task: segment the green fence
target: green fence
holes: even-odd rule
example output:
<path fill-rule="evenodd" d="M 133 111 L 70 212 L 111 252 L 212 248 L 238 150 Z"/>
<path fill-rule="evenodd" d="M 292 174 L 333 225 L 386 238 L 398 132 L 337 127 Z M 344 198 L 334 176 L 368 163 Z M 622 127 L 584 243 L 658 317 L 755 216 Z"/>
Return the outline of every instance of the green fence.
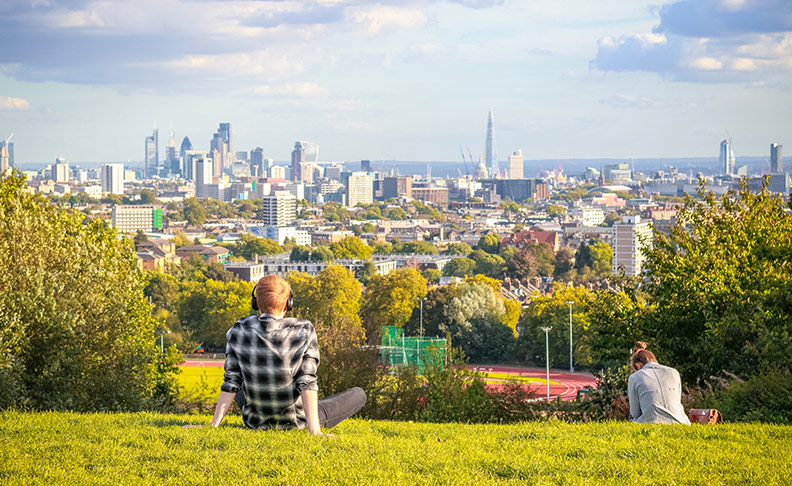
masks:
<path fill-rule="evenodd" d="M 443 366 L 445 357 L 446 339 L 438 338 L 404 337 L 402 328 L 391 326 L 382 327 L 381 355 L 383 363 L 392 367 L 413 365 L 418 367 L 419 372 L 422 372 L 426 364 L 435 364 Z"/>

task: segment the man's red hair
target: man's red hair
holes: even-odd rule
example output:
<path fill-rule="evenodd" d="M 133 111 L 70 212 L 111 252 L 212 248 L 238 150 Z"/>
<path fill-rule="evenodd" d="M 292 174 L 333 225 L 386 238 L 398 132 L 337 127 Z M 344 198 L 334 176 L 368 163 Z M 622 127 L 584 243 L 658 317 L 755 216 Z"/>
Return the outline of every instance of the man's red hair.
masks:
<path fill-rule="evenodd" d="M 258 308 L 261 313 L 278 314 L 284 310 L 290 293 L 290 286 L 283 278 L 275 275 L 267 275 L 258 281 L 255 291 Z"/>

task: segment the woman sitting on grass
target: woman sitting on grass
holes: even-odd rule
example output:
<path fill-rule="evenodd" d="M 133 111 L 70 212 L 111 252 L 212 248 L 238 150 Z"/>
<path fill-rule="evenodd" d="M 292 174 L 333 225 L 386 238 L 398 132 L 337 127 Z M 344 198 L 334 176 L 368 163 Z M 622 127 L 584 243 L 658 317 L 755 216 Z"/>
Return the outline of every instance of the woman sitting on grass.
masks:
<path fill-rule="evenodd" d="M 679 373 L 675 369 L 658 364 L 655 354 L 646 349 L 646 343 L 638 341 L 635 346 L 630 365 L 637 371 L 628 378 L 628 394 L 630 409 L 630 420 L 639 423 L 670 423 L 691 424 L 681 403 L 681 381 Z"/>

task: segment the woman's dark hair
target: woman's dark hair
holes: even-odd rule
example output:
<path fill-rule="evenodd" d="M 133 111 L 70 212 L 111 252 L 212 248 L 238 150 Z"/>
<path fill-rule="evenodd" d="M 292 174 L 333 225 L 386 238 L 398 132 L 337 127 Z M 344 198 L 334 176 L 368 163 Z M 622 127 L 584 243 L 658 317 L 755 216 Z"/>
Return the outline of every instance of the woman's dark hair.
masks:
<path fill-rule="evenodd" d="M 646 349 L 647 346 L 645 342 L 640 341 L 635 342 L 634 351 L 631 357 L 631 365 L 634 369 L 636 363 L 641 363 L 643 366 L 649 362 L 657 362 L 656 356 L 650 351 Z"/>

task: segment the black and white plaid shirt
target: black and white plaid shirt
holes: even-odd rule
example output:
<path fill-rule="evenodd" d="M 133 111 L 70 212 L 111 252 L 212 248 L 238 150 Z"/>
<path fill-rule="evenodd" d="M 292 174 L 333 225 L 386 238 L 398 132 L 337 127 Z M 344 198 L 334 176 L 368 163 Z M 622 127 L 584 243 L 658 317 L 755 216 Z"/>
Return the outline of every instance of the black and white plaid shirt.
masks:
<path fill-rule="evenodd" d="M 224 379 L 221 390 L 225 392 L 237 393 L 241 388 L 244 392 L 245 404 L 242 408 L 243 420 L 248 427 L 255 429 L 289 429 L 306 427 L 306 420 L 300 395 L 305 390 L 318 390 L 316 374 L 320 359 L 316 334 L 311 321 L 293 318 L 278 319 L 268 314 L 263 314 L 259 317 L 251 316 L 238 320 L 227 333 L 227 340 Z"/>

